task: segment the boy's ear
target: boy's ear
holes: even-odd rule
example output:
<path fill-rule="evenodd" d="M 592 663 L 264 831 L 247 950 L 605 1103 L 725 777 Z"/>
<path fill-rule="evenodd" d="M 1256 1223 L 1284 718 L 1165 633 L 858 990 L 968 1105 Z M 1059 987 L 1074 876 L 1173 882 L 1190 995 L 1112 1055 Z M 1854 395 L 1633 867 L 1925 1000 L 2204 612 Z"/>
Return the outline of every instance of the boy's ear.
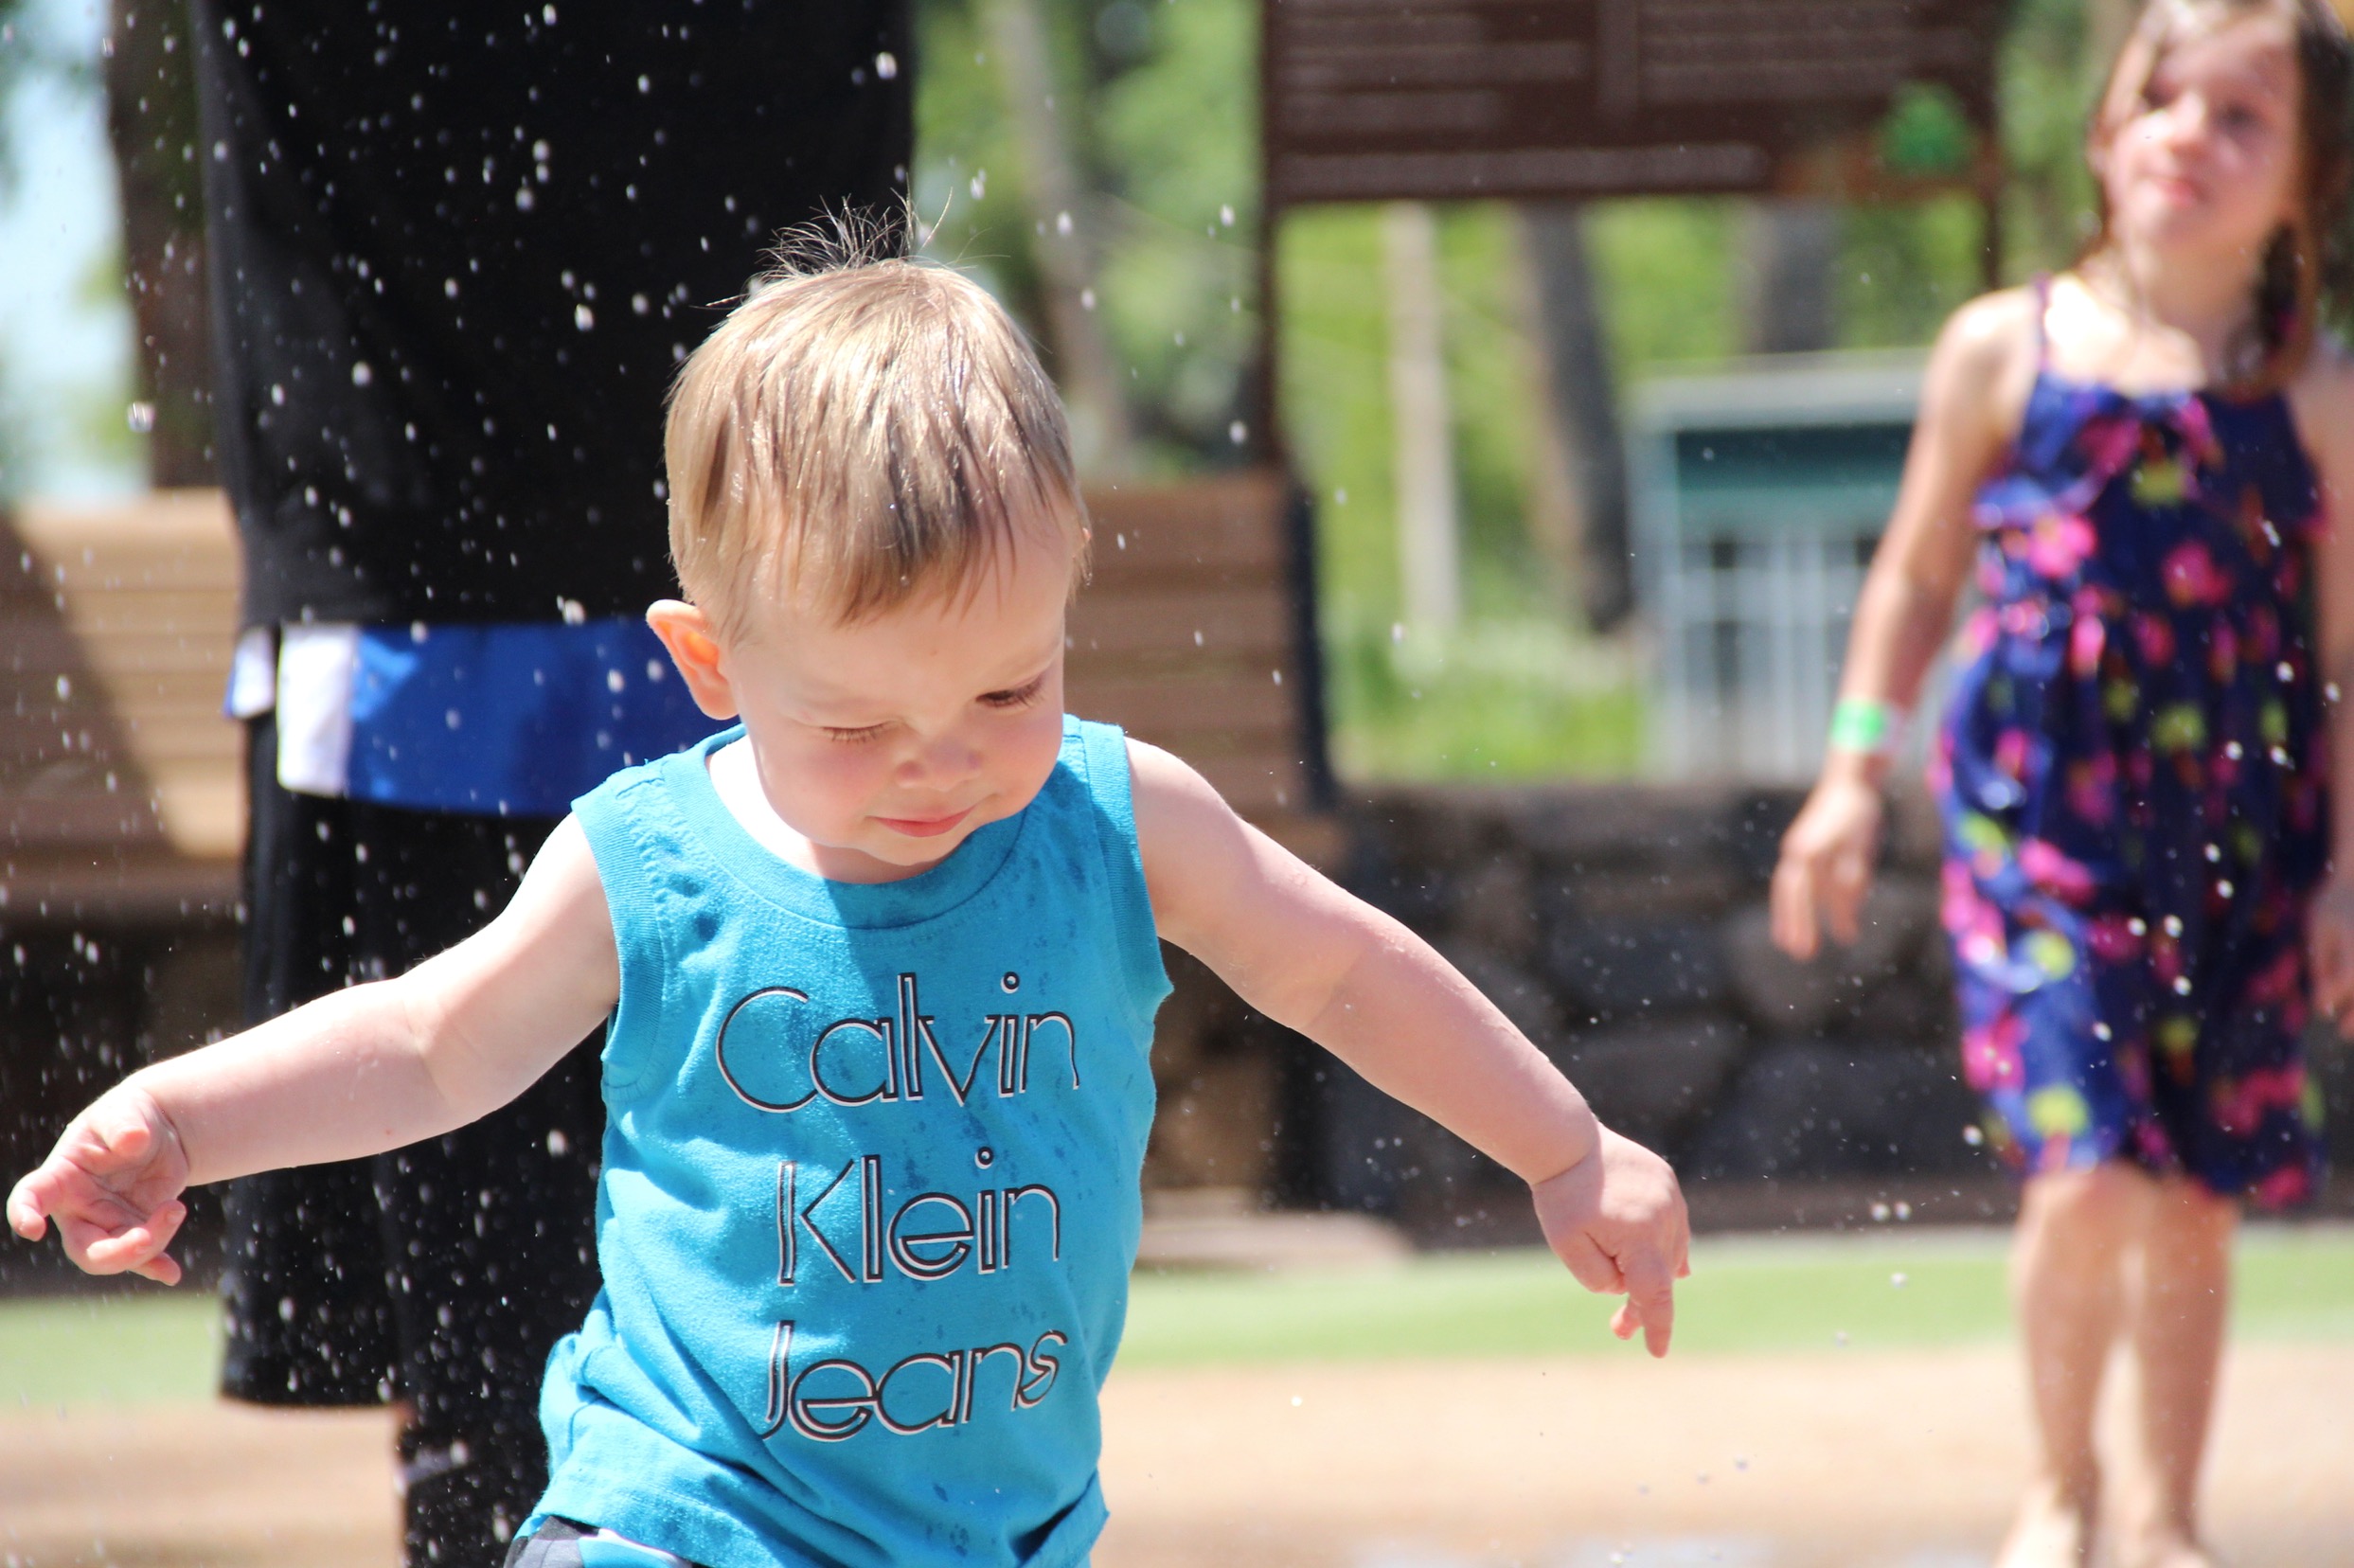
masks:
<path fill-rule="evenodd" d="M 736 718 L 740 710 L 732 693 L 732 684 L 722 668 L 721 647 L 703 610 L 689 603 L 672 598 L 656 601 L 647 612 L 647 623 L 665 647 L 700 709 L 710 718 L 721 721 Z"/>

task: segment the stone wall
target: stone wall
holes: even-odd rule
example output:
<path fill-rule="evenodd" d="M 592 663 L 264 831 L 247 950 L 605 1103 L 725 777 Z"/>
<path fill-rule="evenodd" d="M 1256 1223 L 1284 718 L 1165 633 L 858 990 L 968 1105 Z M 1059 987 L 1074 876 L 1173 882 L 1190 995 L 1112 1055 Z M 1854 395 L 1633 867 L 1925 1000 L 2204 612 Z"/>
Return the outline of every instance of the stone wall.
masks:
<path fill-rule="evenodd" d="M 1949 951 L 1937 924 L 1935 817 L 1925 796 L 1899 793 L 1860 941 L 1804 967 L 1784 958 L 1768 939 L 1766 885 L 1797 793 L 1689 787 L 1563 785 L 1520 789 L 1403 787 L 1361 796 L 1346 809 L 1346 883 L 1430 939 L 1580 1085 L 1605 1121 L 1667 1154 L 1718 1224 L 1847 1223 L 1904 1211 L 1903 1193 L 1929 1218 L 1982 1219 L 2004 1213 L 2012 1190 L 1984 1143 L 1976 1097 L 1960 1082 Z M 1401 1219 L 1425 1240 L 1529 1238 L 1525 1202 L 1517 1182 L 1433 1124 L 1391 1102 L 1314 1048 L 1252 1014 L 1196 965 L 1171 952 L 1174 993 L 1154 1047 L 1163 1101 L 1148 1178 L 1157 1185 L 1256 1187 L 1273 1203 L 1367 1210 Z M 2354 1160 L 2354 1053 L 2319 1032 L 2312 1047 L 2345 1167 Z M 2354 1207 L 2354 1189 L 2341 1182 L 2328 1207 Z"/>
<path fill-rule="evenodd" d="M 1977 1102 L 1958 1080 L 1950 970 L 1936 914 L 1934 821 L 1919 798 L 1896 801 L 1889 845 L 1857 945 L 1805 967 L 1785 959 L 1770 942 L 1764 897 L 1779 839 L 1798 803 L 1793 793 L 1611 785 L 1508 790 L 1405 788 L 1364 798 L 1352 810 L 1351 887 L 1427 936 L 1573 1078 L 1608 1123 L 1669 1155 L 1689 1179 L 1984 1176 L 1992 1167 L 1976 1130 Z M 1325 1099 L 1316 1163 L 1331 1202 L 1403 1213 L 1437 1201 L 1456 1209 L 1501 1175 L 1422 1119 L 1383 1105 L 1363 1084 L 1340 1083 Z M 1436 1171 L 1443 1199 L 1407 1173 Z"/>

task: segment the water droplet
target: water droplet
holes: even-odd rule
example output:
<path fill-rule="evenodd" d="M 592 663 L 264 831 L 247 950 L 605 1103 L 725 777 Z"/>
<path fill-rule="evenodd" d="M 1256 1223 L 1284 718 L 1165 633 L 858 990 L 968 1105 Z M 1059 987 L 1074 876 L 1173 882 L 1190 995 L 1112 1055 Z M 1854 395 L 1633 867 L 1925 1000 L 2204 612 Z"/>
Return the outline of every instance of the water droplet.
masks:
<path fill-rule="evenodd" d="M 143 435 L 152 432 L 155 421 L 155 408 L 151 401 L 135 401 L 129 403 L 126 412 L 128 428 L 133 434 Z"/>
<path fill-rule="evenodd" d="M 607 671 L 606 684 L 609 690 L 617 694 L 626 688 L 626 680 L 622 672 L 616 668 Z"/>
<path fill-rule="evenodd" d="M 1891 1288 L 1903 1289 L 1909 1284 L 1909 1275 L 1903 1272 L 1899 1271 L 1891 1274 Z"/>
<path fill-rule="evenodd" d="M 585 304 L 575 305 L 574 319 L 577 330 L 586 332 L 595 327 L 595 318 L 590 307 Z"/>
<path fill-rule="evenodd" d="M 1869 1206 L 1870 1217 L 1876 1221 L 1884 1222 L 1891 1218 L 1891 1210 L 1889 1204 L 1881 1201 L 1875 1201 Z"/>
<path fill-rule="evenodd" d="M 1083 310 L 1093 312 L 1097 307 L 1097 297 L 1095 290 L 1091 287 L 1082 288 L 1080 295 L 1080 301 Z"/>
<path fill-rule="evenodd" d="M 894 80 L 898 74 L 899 64 L 895 55 L 888 51 L 882 51 L 875 58 L 875 69 L 877 77 L 884 80 Z"/>
<path fill-rule="evenodd" d="M 1984 1132 L 1977 1125 L 1970 1125 L 1963 1130 L 1963 1136 L 1965 1143 L 1973 1148 L 1980 1147 L 1984 1142 Z"/>
<path fill-rule="evenodd" d="M 985 168 L 976 169 L 969 184 L 969 188 L 972 198 L 977 201 L 985 198 L 987 187 L 987 172 Z"/>
<path fill-rule="evenodd" d="M 1068 237 L 1073 231 L 1073 223 L 1071 214 L 1066 210 L 1058 213 L 1056 220 L 1056 228 L 1059 235 Z"/>
<path fill-rule="evenodd" d="M 1231 205 L 1222 205 L 1219 211 L 1219 216 L 1222 225 L 1229 227 L 1233 226 L 1236 221 L 1236 215 L 1235 210 Z"/>
<path fill-rule="evenodd" d="M 1304 1403 L 1304 1399 L 1302 1396 L 1296 1394 L 1291 1397 L 1291 1404 L 1295 1408 L 1301 1407 Z"/>
<path fill-rule="evenodd" d="M 1230 422 L 1228 429 L 1228 435 L 1231 443 L 1238 446 L 1244 444 L 1248 436 L 1248 427 L 1244 421 L 1238 419 Z"/>
<path fill-rule="evenodd" d="M 55 690 L 58 700 L 62 701 L 70 699 L 72 688 L 71 679 L 67 676 L 61 673 L 55 680 Z"/>

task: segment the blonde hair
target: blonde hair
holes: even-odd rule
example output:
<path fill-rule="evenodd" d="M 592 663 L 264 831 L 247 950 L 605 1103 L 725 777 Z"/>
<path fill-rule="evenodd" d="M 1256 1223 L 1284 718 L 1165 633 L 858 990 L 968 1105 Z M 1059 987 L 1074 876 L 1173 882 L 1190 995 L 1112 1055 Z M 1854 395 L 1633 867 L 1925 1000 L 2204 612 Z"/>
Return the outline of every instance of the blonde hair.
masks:
<path fill-rule="evenodd" d="M 2258 393 L 2283 386 L 2303 366 L 2324 320 L 2354 300 L 2354 234 L 2349 234 L 2349 191 L 2354 186 L 2354 56 L 2345 23 L 2327 0 L 2149 0 L 2113 65 L 2095 107 L 2090 141 L 2107 143 L 2145 105 L 2150 81 L 2168 50 L 2184 41 L 2257 18 L 2277 22 L 2286 29 L 2300 79 L 2298 210 L 2271 238 L 2259 263 L 2255 304 L 2253 374 L 2235 380 L 2235 390 Z M 2099 228 L 2083 259 L 2099 255 L 2111 241 L 2105 190 L 2099 197 Z"/>
<path fill-rule="evenodd" d="M 743 635 L 752 605 L 779 600 L 847 622 L 865 619 L 930 591 L 969 592 L 1027 534 L 1053 529 L 1073 553 L 1075 581 L 1084 566 L 1085 522 L 1062 405 L 1022 331 L 984 289 L 946 267 L 871 254 L 883 232 L 836 223 L 829 234 L 802 233 L 686 363 L 671 392 L 666 433 L 670 548 L 681 585 L 724 638 Z"/>

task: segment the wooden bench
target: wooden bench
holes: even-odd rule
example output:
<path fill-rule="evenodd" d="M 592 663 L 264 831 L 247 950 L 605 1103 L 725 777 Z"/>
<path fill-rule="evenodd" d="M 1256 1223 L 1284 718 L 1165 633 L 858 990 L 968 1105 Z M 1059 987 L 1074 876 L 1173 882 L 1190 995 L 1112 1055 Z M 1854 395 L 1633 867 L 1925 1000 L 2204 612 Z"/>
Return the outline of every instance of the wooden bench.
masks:
<path fill-rule="evenodd" d="M 1311 673 L 1302 668 L 1287 515 L 1293 497 L 1279 473 L 1253 471 L 1178 485 L 1096 490 L 1087 496 L 1094 530 L 1092 575 L 1072 611 L 1066 702 L 1074 713 L 1114 722 L 1189 761 L 1245 815 L 1310 859 L 1327 864 L 1337 856 L 1340 831 L 1317 800 L 1321 743 Z"/>
<path fill-rule="evenodd" d="M 241 730 L 221 711 L 237 623 L 240 567 L 232 519 L 217 490 L 160 492 L 111 504 L 27 504 L 0 518 L 0 660 L 5 660 L 9 701 L 0 707 L 0 918 L 11 926 L 69 922 L 142 923 L 228 915 L 235 903 L 245 812 Z"/>
<path fill-rule="evenodd" d="M 93 505 L 27 504 L 0 519 L 0 650 L 9 686 L 0 720 L 0 922 L 149 921 L 226 914 L 234 906 L 245 811 L 241 729 L 221 712 L 236 630 L 240 564 L 232 519 L 219 492 L 192 490 Z M 1312 686 L 1300 669 L 1286 528 L 1287 488 L 1274 473 L 1247 472 L 1186 484 L 1093 492 L 1094 569 L 1071 615 L 1068 702 L 1075 711 L 1115 722 L 1191 761 L 1245 814 L 1314 860 L 1330 860 L 1338 832 L 1314 808 Z"/>

